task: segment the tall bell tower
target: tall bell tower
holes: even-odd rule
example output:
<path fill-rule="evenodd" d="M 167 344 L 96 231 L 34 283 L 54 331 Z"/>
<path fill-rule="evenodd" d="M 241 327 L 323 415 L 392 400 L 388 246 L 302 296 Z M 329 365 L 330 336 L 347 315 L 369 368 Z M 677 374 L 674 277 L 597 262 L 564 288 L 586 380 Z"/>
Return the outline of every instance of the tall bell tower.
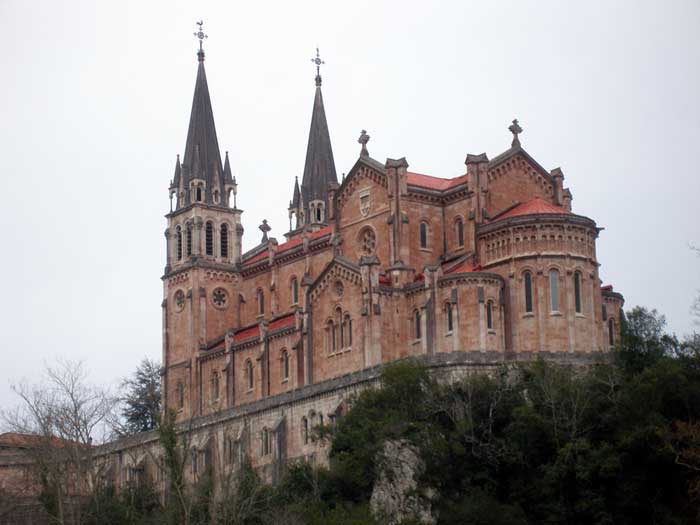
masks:
<path fill-rule="evenodd" d="M 177 155 L 173 179 L 170 184 L 170 211 L 166 216 L 168 224 L 165 234 L 167 242 L 167 259 L 163 279 L 164 286 L 163 315 L 163 381 L 164 407 L 175 409 L 183 419 L 201 413 L 201 387 L 196 356 L 205 342 L 223 336 L 233 319 L 232 309 L 237 288 L 243 229 L 241 222 L 242 210 L 238 209 L 236 200 L 237 184 L 232 172 L 228 152 L 222 162 L 204 64 L 203 42 L 206 37 L 200 20 L 195 35 L 199 41 L 197 74 L 186 142 L 182 162 Z"/>

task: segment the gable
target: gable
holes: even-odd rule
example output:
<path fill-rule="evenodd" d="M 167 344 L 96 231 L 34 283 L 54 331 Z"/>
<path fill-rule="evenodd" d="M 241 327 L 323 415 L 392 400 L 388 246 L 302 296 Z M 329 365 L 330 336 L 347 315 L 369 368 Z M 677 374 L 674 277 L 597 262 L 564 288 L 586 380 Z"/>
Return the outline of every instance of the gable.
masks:
<path fill-rule="evenodd" d="M 344 293 L 337 294 L 337 290 L 333 289 L 333 285 L 339 281 L 348 286 L 359 288 L 361 284 L 361 276 L 359 267 L 351 262 L 340 257 L 335 257 L 325 268 L 311 286 L 309 292 L 309 298 L 312 304 L 318 303 L 321 298 L 328 293 L 339 295 L 338 299 L 344 295 Z"/>
<path fill-rule="evenodd" d="M 522 149 L 519 148 L 498 157 L 489 163 L 488 176 L 488 191 L 486 207 L 490 216 L 494 216 L 518 202 L 526 202 L 536 198 L 542 199 L 549 202 L 553 202 L 554 186 L 552 177 Z"/>
<path fill-rule="evenodd" d="M 341 218 L 341 225 L 359 219 L 362 215 L 358 213 L 360 209 L 359 202 L 361 192 L 368 191 L 377 198 L 371 199 L 376 203 L 387 201 L 387 179 L 382 164 L 368 157 L 360 157 L 343 181 L 336 194 L 336 206 Z"/>

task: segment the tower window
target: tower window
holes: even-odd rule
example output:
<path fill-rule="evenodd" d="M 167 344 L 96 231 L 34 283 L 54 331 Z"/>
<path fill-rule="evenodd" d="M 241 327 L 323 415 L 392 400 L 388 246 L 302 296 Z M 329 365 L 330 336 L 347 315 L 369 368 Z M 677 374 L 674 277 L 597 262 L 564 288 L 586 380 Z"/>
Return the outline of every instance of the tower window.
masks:
<path fill-rule="evenodd" d="M 213 255 L 214 251 L 213 246 L 213 224 L 211 221 L 207 221 L 205 229 L 205 243 L 206 255 Z"/>
<path fill-rule="evenodd" d="M 552 312 L 557 312 L 559 309 L 559 295 L 558 290 L 559 272 L 553 268 L 549 273 L 550 291 L 550 308 Z"/>
<path fill-rule="evenodd" d="M 608 319 L 608 324 L 609 346 L 612 347 L 615 345 L 615 323 L 613 318 Z"/>
<path fill-rule="evenodd" d="M 197 202 L 201 202 L 202 200 L 202 189 L 199 185 L 196 189 L 196 200 Z"/>
<path fill-rule="evenodd" d="M 182 259 L 182 247 L 183 249 L 182 240 L 182 230 L 180 226 L 177 226 L 176 231 L 176 241 L 177 253 L 176 253 L 178 261 Z"/>
<path fill-rule="evenodd" d="M 581 313 L 582 311 L 581 283 L 581 275 L 578 271 L 574 275 L 574 283 L 575 305 L 575 309 L 576 313 Z"/>
<path fill-rule="evenodd" d="M 177 384 L 177 400 L 179 410 L 184 408 L 184 404 L 185 390 L 184 384 L 181 380 Z"/>
<path fill-rule="evenodd" d="M 487 329 L 492 330 L 493 328 L 493 305 L 492 301 L 488 301 L 486 305 L 487 327 Z"/>
<path fill-rule="evenodd" d="M 322 210 L 320 206 L 317 206 L 316 211 L 316 222 L 322 222 Z"/>
<path fill-rule="evenodd" d="M 427 223 L 421 221 L 420 226 L 420 248 L 425 249 L 427 248 L 428 244 L 427 238 L 428 232 L 428 227 Z"/>
<path fill-rule="evenodd" d="M 220 247 L 221 257 L 228 258 L 228 228 L 227 224 L 222 224 L 220 231 Z"/>
<path fill-rule="evenodd" d="M 464 226 L 463 222 L 461 218 L 458 218 L 456 222 L 457 244 L 458 248 L 464 246 Z"/>
<path fill-rule="evenodd" d="M 192 228 L 191 224 L 187 224 L 186 237 L 186 252 L 187 256 L 191 256 L 192 254 Z"/>
<path fill-rule="evenodd" d="M 530 272 L 525 272 L 523 275 L 524 286 L 525 300 L 525 311 L 529 313 L 533 311 L 532 281 L 532 277 Z"/>
<path fill-rule="evenodd" d="M 447 332 L 452 332 L 453 330 L 453 313 L 452 304 L 448 301 L 445 305 L 446 324 Z"/>

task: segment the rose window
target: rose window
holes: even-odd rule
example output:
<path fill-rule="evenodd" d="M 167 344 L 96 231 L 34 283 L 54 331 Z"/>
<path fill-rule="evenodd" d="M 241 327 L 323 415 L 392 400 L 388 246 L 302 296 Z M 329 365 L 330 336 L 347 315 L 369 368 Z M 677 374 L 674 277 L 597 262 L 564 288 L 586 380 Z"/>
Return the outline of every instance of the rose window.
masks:
<path fill-rule="evenodd" d="M 376 247 L 376 237 L 374 231 L 368 228 L 362 232 L 360 242 L 361 240 L 361 246 L 362 252 L 366 255 L 371 255 L 375 253 Z"/>
<path fill-rule="evenodd" d="M 335 293 L 338 298 L 342 297 L 344 292 L 344 286 L 342 282 L 340 281 L 336 281 L 334 285 L 334 289 Z"/>
<path fill-rule="evenodd" d="M 226 291 L 222 288 L 218 288 L 213 291 L 212 297 L 212 301 L 215 306 L 220 308 L 224 308 L 227 304 L 228 300 L 228 296 Z"/>

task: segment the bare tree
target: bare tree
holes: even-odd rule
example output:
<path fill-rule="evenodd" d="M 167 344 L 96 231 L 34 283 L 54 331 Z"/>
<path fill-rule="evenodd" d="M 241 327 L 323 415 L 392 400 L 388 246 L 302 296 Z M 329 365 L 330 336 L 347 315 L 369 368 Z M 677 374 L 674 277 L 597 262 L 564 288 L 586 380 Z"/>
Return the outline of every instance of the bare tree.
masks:
<path fill-rule="evenodd" d="M 80 507 L 82 502 L 94 494 L 101 479 L 98 465 L 94 460 L 93 443 L 101 442 L 106 438 L 108 429 L 106 425 L 116 405 L 116 399 L 107 388 L 89 383 L 88 372 L 81 361 L 57 360 L 55 365 L 47 366 L 42 381 L 38 384 L 21 383 L 12 387 L 21 400 L 16 409 L 0 412 L 0 417 L 6 426 L 14 432 L 30 436 L 33 445 L 26 450 L 31 460 L 30 472 L 41 489 L 45 506 L 58 524 L 81 523 Z"/>

